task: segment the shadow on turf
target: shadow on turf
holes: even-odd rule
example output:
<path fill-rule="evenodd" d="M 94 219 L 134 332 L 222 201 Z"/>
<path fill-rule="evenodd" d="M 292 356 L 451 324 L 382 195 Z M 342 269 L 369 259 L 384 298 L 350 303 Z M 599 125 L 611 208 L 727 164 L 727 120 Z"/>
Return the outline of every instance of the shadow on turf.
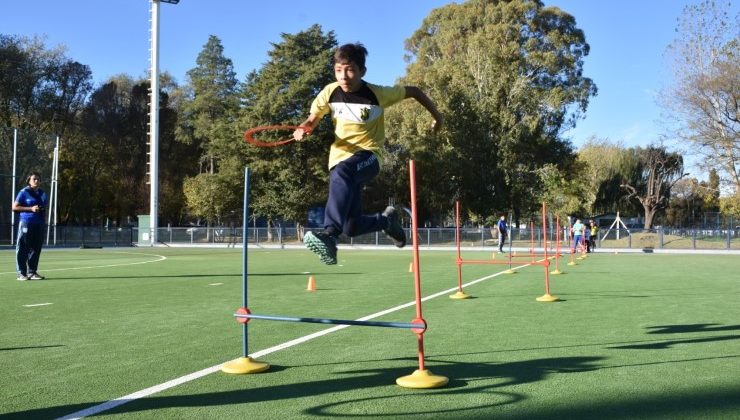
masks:
<path fill-rule="evenodd" d="M 42 345 L 38 346 L 30 346 L 18 347 L 0 348 L 0 351 L 8 351 L 21 350 L 38 349 L 51 348 L 62 347 L 66 347 L 63 345 Z"/>
<path fill-rule="evenodd" d="M 258 388 L 248 387 L 247 378 L 244 383 L 245 389 L 219 392 L 171 396 L 153 396 L 129 402 L 105 412 L 107 414 L 136 412 L 176 407 L 204 407 L 267 401 L 289 400 L 308 396 L 327 395 L 364 389 L 394 387 L 392 394 L 396 395 L 395 379 L 410 374 L 414 369 L 413 362 L 416 358 L 408 358 L 412 366 L 381 369 L 364 369 L 340 372 L 347 377 L 324 380 L 317 380 Z M 554 373 L 570 373 L 594 370 L 599 368 L 591 364 L 602 359 L 601 357 L 565 357 L 559 358 L 536 359 L 529 361 L 506 363 L 466 363 L 452 362 L 431 368 L 434 373 L 450 377 L 450 382 L 446 387 L 428 391 L 439 394 L 479 393 L 483 388 L 495 393 L 495 388 L 539 381 Z M 47 418 L 63 416 L 103 403 L 99 402 L 87 404 L 75 404 L 31 410 L 7 414 L 13 418 Z M 505 380 L 492 387 L 466 387 L 470 383 L 481 378 L 501 378 Z M 521 400 L 526 396 L 501 390 L 507 397 L 506 404 Z M 277 367 L 276 373 L 287 368 Z M 485 407 L 501 405 L 495 402 Z"/>
<path fill-rule="evenodd" d="M 248 378 L 244 383 L 244 389 L 172 396 L 153 396 L 124 403 L 105 412 L 106 415 L 132 413 L 168 408 L 211 407 L 267 401 L 283 401 L 321 395 L 339 395 L 367 389 L 391 387 L 385 396 L 352 399 L 320 405 L 304 410 L 299 414 L 330 417 L 393 417 L 429 414 L 447 414 L 459 418 L 492 418 L 495 407 L 517 403 L 537 396 L 511 392 L 503 388 L 542 381 L 553 375 L 574 374 L 615 367 L 596 364 L 607 358 L 599 356 L 586 357 L 555 357 L 505 363 L 468 363 L 445 360 L 435 360 L 438 364 L 429 368 L 433 373 L 450 377 L 450 382 L 446 387 L 427 390 L 402 390 L 394 385 L 395 379 L 410 373 L 413 367 L 401 367 L 382 369 L 363 369 L 340 372 L 347 377 L 261 387 L 249 387 Z M 507 418 L 547 419 L 554 418 L 622 418 L 647 415 L 662 416 L 673 414 L 700 413 L 704 410 L 728 410 L 740 408 L 740 385 L 733 389 L 718 389 L 678 396 L 674 394 L 647 396 L 641 399 L 618 400 L 564 408 L 543 407 L 535 413 L 513 413 L 509 408 Z M 468 406 L 451 408 L 448 414 L 446 410 L 422 411 L 401 411 L 390 413 L 384 408 L 375 413 L 364 412 L 353 415 L 341 406 L 355 404 L 370 406 L 362 403 L 370 401 L 427 398 L 431 395 L 463 395 L 467 394 L 486 395 L 485 403 L 472 407 Z M 62 416 L 105 403 L 101 401 L 82 404 L 70 404 L 3 414 L 0 418 L 49 418 Z M 501 380 L 492 385 L 474 386 L 477 381 L 492 379 Z M 273 373 L 282 371 L 290 367 L 273 366 Z M 413 364 L 414 358 L 401 358 L 393 360 L 407 360 Z M 395 403 L 399 408 L 405 405 Z"/>
<path fill-rule="evenodd" d="M 714 342 L 718 341 L 735 340 L 740 339 L 740 335 L 731 335 L 729 336 L 721 336 L 709 337 L 686 339 L 668 340 L 646 344 L 634 345 L 629 345 L 608 347 L 612 349 L 636 349 L 640 350 L 661 349 L 668 349 L 675 345 L 698 343 Z"/>
<path fill-rule="evenodd" d="M 651 326 L 645 327 L 649 330 L 646 334 L 666 334 L 691 333 L 734 331 L 740 330 L 740 325 L 726 325 L 711 323 L 703 324 L 690 324 L 668 325 Z M 653 349 L 668 349 L 675 345 L 721 341 L 740 339 L 740 335 L 728 335 L 720 336 L 691 338 L 656 341 L 643 344 L 633 344 L 609 347 L 613 349 L 642 349 L 646 350 Z"/>
<path fill-rule="evenodd" d="M 705 418 L 719 412 L 726 415 L 740 409 L 740 385 L 728 388 L 703 390 L 699 392 L 675 394 L 652 395 L 640 397 L 616 398 L 612 401 L 584 402 L 580 405 L 569 405 L 565 407 L 543 407 L 520 412 L 510 409 L 505 412 L 497 412 L 495 407 L 516 402 L 524 398 L 536 398 L 536 396 L 525 396 L 498 391 L 479 389 L 478 393 L 489 393 L 505 397 L 509 396 L 512 400 L 472 407 L 460 407 L 449 411 L 403 412 L 389 413 L 385 410 L 381 413 L 351 413 L 348 409 L 355 405 L 369 407 L 387 404 L 400 397 L 396 395 L 384 397 L 373 397 L 348 400 L 322 405 L 303 411 L 303 414 L 312 416 L 350 418 L 411 418 L 415 416 L 440 414 L 440 418 L 450 418 L 472 420 L 487 420 L 498 417 L 511 420 L 594 419 L 614 420 L 632 418 L 653 418 L 690 417 Z M 428 398 L 428 393 L 418 393 L 407 397 L 422 399 Z"/>
<path fill-rule="evenodd" d="M 685 333 L 706 332 L 729 331 L 733 331 L 740 330 L 740 325 L 732 325 L 722 326 L 722 324 L 710 323 L 704 324 L 695 324 L 673 325 L 668 325 L 650 326 L 645 328 L 652 330 L 653 331 L 648 331 L 648 334 L 662 334 Z"/>

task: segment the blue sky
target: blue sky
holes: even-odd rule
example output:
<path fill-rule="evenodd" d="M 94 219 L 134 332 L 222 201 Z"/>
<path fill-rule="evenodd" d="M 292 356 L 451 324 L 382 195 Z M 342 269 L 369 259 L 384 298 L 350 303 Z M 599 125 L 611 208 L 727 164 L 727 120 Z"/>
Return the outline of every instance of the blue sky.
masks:
<path fill-rule="evenodd" d="M 362 41 L 369 49 L 367 81 L 389 85 L 405 73 L 404 42 L 419 26 L 432 9 L 451 3 L 447 0 L 377 0 L 362 2 L 362 10 L 351 10 L 352 3 L 320 0 L 312 2 L 293 0 L 269 1 L 221 0 L 181 0 L 179 5 L 161 4 L 161 24 L 160 67 L 174 75 L 180 84 L 186 81 L 185 73 L 195 66 L 196 57 L 211 34 L 220 38 L 240 80 L 249 72 L 265 62 L 272 42 L 280 42 L 282 33 L 295 33 L 317 22 L 325 31 L 334 30 L 340 43 Z M 598 96 L 592 99 L 585 118 L 567 135 L 578 148 L 590 136 L 620 141 L 627 146 L 644 145 L 657 140 L 662 131 L 659 121 L 661 110 L 656 103 L 656 95 L 670 80 L 670 70 L 664 57 L 665 49 L 674 37 L 677 20 L 686 4 L 695 4 L 700 0 L 647 0 L 597 1 L 587 0 L 545 0 L 545 4 L 559 7 L 575 16 L 578 25 L 585 33 L 592 51 L 585 61 L 585 75 L 595 81 L 599 90 Z M 91 67 L 95 80 L 99 83 L 116 74 L 124 73 L 137 77 L 147 75 L 149 52 L 149 2 L 145 0 L 110 0 L 103 2 L 84 0 L 5 1 L 0 18 L 0 33 L 7 35 L 45 35 L 47 48 L 62 44 L 67 46 L 67 56 Z"/>

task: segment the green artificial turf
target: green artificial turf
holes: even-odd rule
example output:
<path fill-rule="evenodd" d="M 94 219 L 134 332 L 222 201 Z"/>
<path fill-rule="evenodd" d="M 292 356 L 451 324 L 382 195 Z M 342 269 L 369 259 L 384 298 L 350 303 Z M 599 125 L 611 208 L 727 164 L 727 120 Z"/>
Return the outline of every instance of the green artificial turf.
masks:
<path fill-rule="evenodd" d="M 449 378 L 448 386 L 425 390 L 401 388 L 394 381 L 418 368 L 416 335 L 406 329 L 352 326 L 279 350 L 272 350 L 257 359 L 273 365 L 266 373 L 234 376 L 217 371 L 99 413 L 114 418 L 243 418 L 266 419 L 319 418 L 571 419 L 578 418 L 740 418 L 740 259 L 737 255 L 593 254 L 573 267 L 560 262 L 564 274 L 550 276 L 550 292 L 562 299 L 551 304 L 536 301 L 545 291 L 543 266 L 522 267 L 514 274 L 499 274 L 464 288 L 472 299 L 449 300 L 458 282 L 454 252 L 428 251 L 421 254 L 422 296 L 441 295 L 423 302 L 423 316 L 430 326 L 424 335 L 426 369 Z M 241 249 L 138 249 L 44 250 L 40 270 L 48 280 L 16 282 L 12 251 L 0 252 L 0 302 L 0 418 L 59 418 L 226 362 L 242 355 L 242 328 L 231 316 L 242 303 Z M 252 313 L 316 318 L 355 319 L 414 301 L 413 274 L 408 272 L 412 252 L 340 250 L 338 266 L 325 266 L 304 250 L 250 250 L 248 300 Z M 249 352 L 256 353 L 333 326 L 254 320 L 249 323 Z M 500 273 L 509 266 L 464 264 L 463 283 Z M 406 323 L 417 317 L 414 305 L 374 319 Z M 464 252 L 464 260 L 488 260 L 490 253 Z M 309 274 L 316 278 L 317 292 L 305 291 Z"/>

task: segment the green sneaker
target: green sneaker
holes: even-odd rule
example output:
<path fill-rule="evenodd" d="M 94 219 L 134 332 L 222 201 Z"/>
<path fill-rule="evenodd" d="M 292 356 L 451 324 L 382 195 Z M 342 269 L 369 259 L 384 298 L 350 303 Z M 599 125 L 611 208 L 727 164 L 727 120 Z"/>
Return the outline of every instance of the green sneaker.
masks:
<path fill-rule="evenodd" d="M 308 249 L 318 255 L 323 263 L 329 265 L 333 265 L 337 264 L 337 247 L 335 238 L 323 232 L 316 232 L 316 233 L 309 231 L 304 236 L 304 243 Z"/>

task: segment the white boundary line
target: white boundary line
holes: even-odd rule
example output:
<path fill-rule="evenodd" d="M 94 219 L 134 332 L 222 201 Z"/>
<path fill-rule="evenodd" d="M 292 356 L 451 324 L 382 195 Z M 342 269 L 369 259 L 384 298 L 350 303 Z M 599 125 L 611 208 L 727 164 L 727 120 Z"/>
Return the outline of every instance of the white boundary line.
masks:
<path fill-rule="evenodd" d="M 127 395 L 62 417 L 57 420 L 73 420 L 95 415 L 122 405 L 163 391 L 221 370 L 223 363 L 222 363 L 148 388 Z M 250 357 L 256 358 L 291 347 L 334 332 L 350 327 L 350 325 L 337 325 L 269 348 L 252 353 Z M 407 303 L 391 308 L 357 319 L 357 321 L 366 321 L 415 305 L 415 300 Z M 421 298 L 422 302 L 436 298 L 457 290 L 458 286 Z M 503 271 L 462 284 L 465 286 L 470 286 L 503 274 Z M 518 269 L 532 265 L 530 263 L 511 268 Z"/>
<path fill-rule="evenodd" d="M 140 262 L 126 263 L 103 265 L 93 266 L 79 267 L 75 267 L 52 269 L 44 269 L 43 272 L 50 272 L 65 271 L 86 269 L 97 268 L 106 268 L 123 266 L 138 265 L 151 263 L 163 261 L 167 259 L 167 257 L 162 255 L 133 252 L 114 252 L 111 254 L 124 254 L 141 255 L 153 257 L 158 257 L 158 259 Z M 0 272 L 0 274 L 18 274 L 14 271 L 12 272 Z"/>

